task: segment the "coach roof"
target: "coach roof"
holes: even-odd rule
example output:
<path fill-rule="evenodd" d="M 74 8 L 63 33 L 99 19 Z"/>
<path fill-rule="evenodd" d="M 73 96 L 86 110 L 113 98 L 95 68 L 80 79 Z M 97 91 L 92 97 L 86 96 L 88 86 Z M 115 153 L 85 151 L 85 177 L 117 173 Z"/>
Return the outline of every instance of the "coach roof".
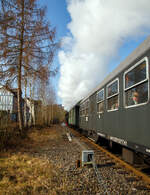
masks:
<path fill-rule="evenodd" d="M 119 64 L 119 66 L 108 75 L 97 87 L 93 90 L 83 99 L 82 99 L 81 103 L 83 102 L 102 87 L 108 82 L 112 79 L 113 79 L 115 75 L 117 75 L 121 72 L 132 63 L 138 58 L 142 56 L 144 53 L 150 49 L 150 36 L 148 36 L 148 38 L 141 43 L 125 60 Z"/>

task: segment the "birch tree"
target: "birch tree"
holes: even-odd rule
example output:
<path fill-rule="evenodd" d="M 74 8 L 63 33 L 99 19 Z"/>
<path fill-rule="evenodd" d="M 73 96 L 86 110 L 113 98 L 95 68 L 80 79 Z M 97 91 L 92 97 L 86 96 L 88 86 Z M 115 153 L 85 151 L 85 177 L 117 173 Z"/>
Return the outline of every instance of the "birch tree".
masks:
<path fill-rule="evenodd" d="M 55 36 L 56 32 L 55 28 L 52 28 L 49 22 L 45 18 L 45 8 L 42 8 L 37 5 L 37 0 L 0 0 L 0 17 L 1 15 L 0 35 L 0 81 L 2 85 L 8 84 L 12 84 L 17 83 L 18 89 L 18 113 L 19 127 L 21 131 L 23 128 L 22 101 L 22 81 L 30 77 L 37 76 L 35 77 L 43 80 L 47 80 L 51 71 L 52 73 L 52 62 L 57 49 L 58 49 L 59 45 L 55 40 Z"/>

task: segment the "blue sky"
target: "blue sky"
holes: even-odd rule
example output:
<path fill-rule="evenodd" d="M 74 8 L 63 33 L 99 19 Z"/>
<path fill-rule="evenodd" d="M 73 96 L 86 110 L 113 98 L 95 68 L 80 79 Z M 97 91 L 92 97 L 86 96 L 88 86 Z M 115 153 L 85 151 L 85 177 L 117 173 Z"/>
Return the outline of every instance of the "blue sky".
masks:
<path fill-rule="evenodd" d="M 39 1 L 41 5 L 46 6 L 47 10 L 47 19 L 51 22 L 52 26 L 55 26 L 57 30 L 57 37 L 60 38 L 64 36 L 65 36 L 68 31 L 67 29 L 67 25 L 70 21 L 71 19 L 69 13 L 67 11 L 67 5 L 65 0 L 41 0 Z"/>
<path fill-rule="evenodd" d="M 58 98 L 57 99 L 58 103 L 62 103 L 67 109 L 81 99 L 102 81 L 106 76 L 109 73 L 135 49 L 148 35 L 150 31 L 149 21 L 150 15 L 149 9 L 150 7 L 150 0 L 145 0 L 141 1 L 131 0 L 122 1 L 118 0 L 112 0 L 109 1 L 95 0 L 39 0 L 40 4 L 47 7 L 47 19 L 50 20 L 51 24 L 56 27 L 58 40 L 63 40 L 63 48 L 59 50 L 54 62 L 55 66 L 59 66 L 59 73 L 53 81 Z M 68 6 L 67 2 L 70 2 Z"/>
<path fill-rule="evenodd" d="M 39 4 L 42 6 L 46 6 L 47 10 L 46 14 L 47 18 L 50 22 L 53 27 L 56 27 L 56 31 L 57 31 L 56 35 L 57 40 L 61 40 L 64 36 L 66 36 L 69 31 L 67 28 L 67 25 L 71 20 L 70 16 L 67 10 L 67 5 L 66 0 L 39 0 Z M 58 87 L 58 83 L 60 76 L 60 72 L 58 72 L 58 74 L 52 81 L 54 85 L 56 91 L 56 95 L 57 95 Z M 56 56 L 54 60 L 54 63 L 56 67 L 60 67 L 59 61 L 57 55 Z M 61 103 L 61 99 L 57 96 L 57 99 L 58 103 Z"/>

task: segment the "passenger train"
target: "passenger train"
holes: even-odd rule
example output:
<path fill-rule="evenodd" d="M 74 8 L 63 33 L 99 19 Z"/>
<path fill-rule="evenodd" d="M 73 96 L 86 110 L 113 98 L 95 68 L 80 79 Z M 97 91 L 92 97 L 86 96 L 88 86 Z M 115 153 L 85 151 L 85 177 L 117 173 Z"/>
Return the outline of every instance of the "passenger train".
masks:
<path fill-rule="evenodd" d="M 116 143 L 120 145 L 126 151 L 133 151 L 145 154 L 150 156 L 150 75 L 149 77 L 150 67 L 149 63 L 150 61 L 150 35 L 146 40 L 127 57 L 116 69 L 112 72 L 90 93 L 83 99 L 71 108 L 68 114 L 68 124 L 72 126 L 76 127 L 85 132 L 89 135 L 92 135 L 95 140 L 106 140 L 112 145 Z"/>

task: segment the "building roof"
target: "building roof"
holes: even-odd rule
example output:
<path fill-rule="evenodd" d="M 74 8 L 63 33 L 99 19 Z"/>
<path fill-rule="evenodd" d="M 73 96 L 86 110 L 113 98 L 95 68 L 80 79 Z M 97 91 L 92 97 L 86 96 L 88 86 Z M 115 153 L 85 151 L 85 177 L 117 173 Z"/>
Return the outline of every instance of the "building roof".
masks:
<path fill-rule="evenodd" d="M 19 89 L 15 88 L 11 88 L 7 86 L 2 86 L 0 89 L 4 89 L 12 93 L 13 94 L 15 95 L 13 96 L 17 96 L 17 90 Z"/>

